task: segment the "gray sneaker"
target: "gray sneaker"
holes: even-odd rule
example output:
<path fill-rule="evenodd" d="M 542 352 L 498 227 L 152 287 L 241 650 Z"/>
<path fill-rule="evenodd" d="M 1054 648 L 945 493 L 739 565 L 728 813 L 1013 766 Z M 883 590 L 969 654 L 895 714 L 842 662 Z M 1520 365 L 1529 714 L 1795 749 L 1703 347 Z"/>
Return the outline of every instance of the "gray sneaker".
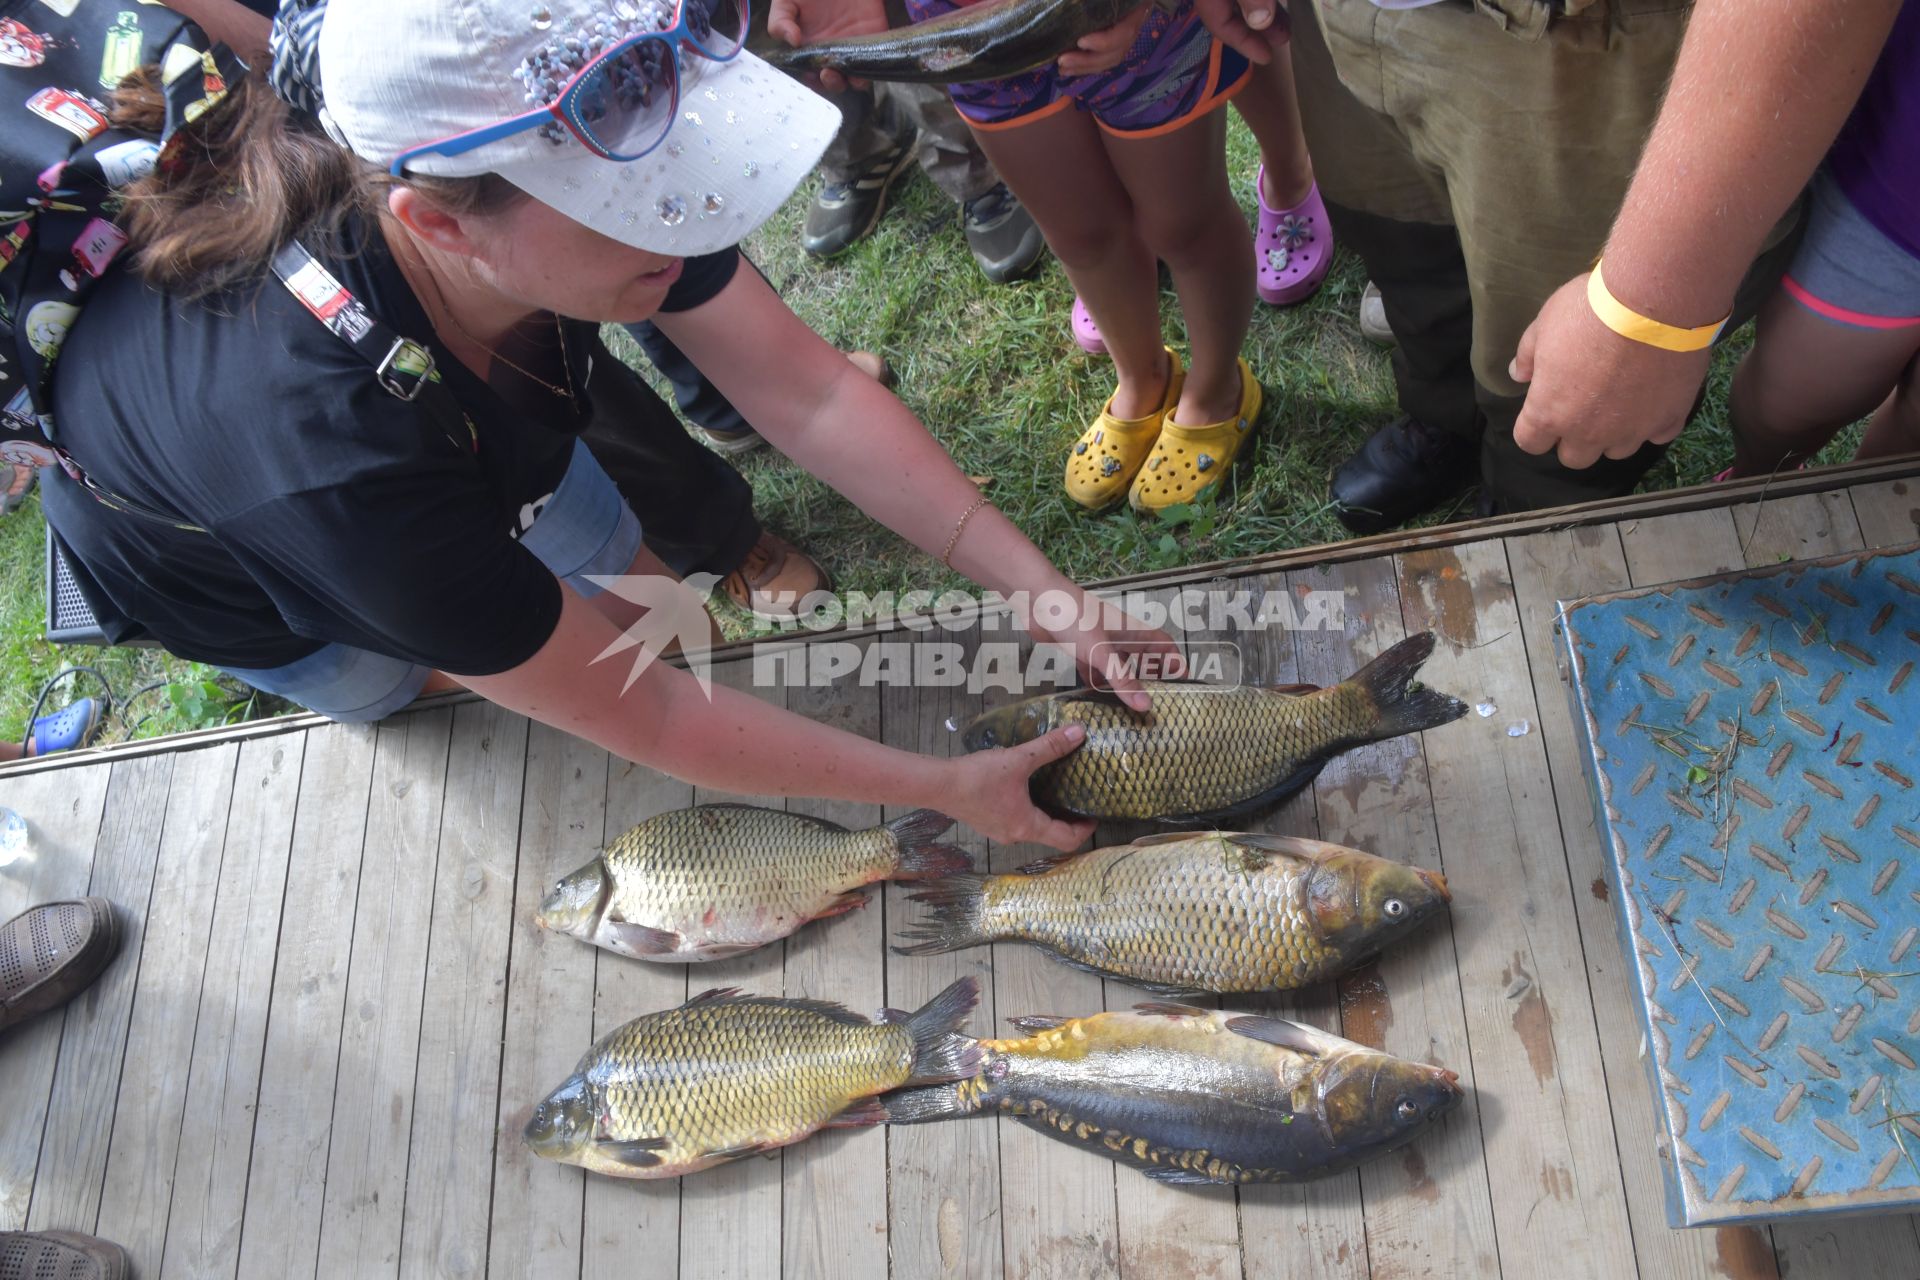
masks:
<path fill-rule="evenodd" d="M 969 248 L 987 279 L 995 284 L 1003 284 L 1019 278 L 1033 269 L 1046 249 L 1044 239 L 1031 216 L 1004 183 L 998 183 L 987 191 L 965 202 L 963 208 L 963 220 Z"/>
<path fill-rule="evenodd" d="M 1379 289 L 1372 281 L 1367 281 L 1359 309 L 1359 327 L 1363 337 L 1377 345 L 1390 348 L 1397 346 L 1397 340 L 1388 321 Z"/>
<path fill-rule="evenodd" d="M 838 255 L 870 232 L 883 213 L 888 189 L 914 160 L 918 135 L 872 158 L 848 178 L 826 181 L 811 204 L 803 229 L 801 246 L 808 254 L 825 259 Z"/>

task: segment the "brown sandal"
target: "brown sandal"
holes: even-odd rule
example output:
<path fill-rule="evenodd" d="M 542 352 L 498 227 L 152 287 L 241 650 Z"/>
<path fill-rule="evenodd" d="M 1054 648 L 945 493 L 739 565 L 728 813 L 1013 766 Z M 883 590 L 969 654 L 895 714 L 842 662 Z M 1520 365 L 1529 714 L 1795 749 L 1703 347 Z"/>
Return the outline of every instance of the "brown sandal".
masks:
<path fill-rule="evenodd" d="M 95 1237 L 72 1232 L 51 1231 L 47 1232 L 0 1232 L 0 1280 L 126 1280 L 131 1274 L 128 1256 L 120 1245 Z"/>
<path fill-rule="evenodd" d="M 105 898 L 91 897 L 34 906 L 0 927 L 0 1031 L 67 1002 L 93 982 L 116 954 L 120 941 L 118 918 Z"/>

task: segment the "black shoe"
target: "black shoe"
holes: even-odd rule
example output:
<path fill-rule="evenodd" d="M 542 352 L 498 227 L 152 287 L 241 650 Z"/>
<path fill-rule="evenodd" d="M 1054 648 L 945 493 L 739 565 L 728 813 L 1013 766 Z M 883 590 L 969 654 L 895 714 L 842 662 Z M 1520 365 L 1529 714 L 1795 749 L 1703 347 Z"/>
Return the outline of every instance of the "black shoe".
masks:
<path fill-rule="evenodd" d="M 1357 451 L 1335 470 L 1330 487 L 1335 514 L 1347 528 L 1359 535 L 1376 533 L 1428 510 L 1450 497 L 1476 478 L 1479 453 L 1478 442 L 1433 429 L 1405 415 L 1375 431 Z"/>
<path fill-rule="evenodd" d="M 1004 284 L 1025 275 L 1038 263 L 1045 249 L 1045 241 L 1031 216 L 1004 183 L 997 183 L 993 188 L 963 203 L 963 219 L 968 245 L 981 269 L 991 283 Z"/>
<path fill-rule="evenodd" d="M 810 255 L 826 258 L 842 253 L 871 230 L 884 210 L 887 190 L 914 159 L 916 138 L 910 138 L 873 158 L 845 180 L 828 180 L 814 198 L 803 228 L 802 247 Z"/>

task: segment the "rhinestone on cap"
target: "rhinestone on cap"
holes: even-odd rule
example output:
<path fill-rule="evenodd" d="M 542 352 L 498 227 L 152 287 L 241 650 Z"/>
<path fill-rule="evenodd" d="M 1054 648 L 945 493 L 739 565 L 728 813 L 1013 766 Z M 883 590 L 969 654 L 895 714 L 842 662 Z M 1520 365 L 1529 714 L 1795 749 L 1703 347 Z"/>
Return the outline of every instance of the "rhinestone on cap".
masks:
<path fill-rule="evenodd" d="M 723 196 L 719 193 L 710 191 L 703 196 L 702 207 L 707 214 L 718 214 L 723 211 L 725 204 Z"/>
<path fill-rule="evenodd" d="M 752 160 L 747 160 L 743 166 L 743 176 L 750 179 L 756 177 L 759 171 L 758 163 Z"/>
<path fill-rule="evenodd" d="M 656 204 L 655 209 L 660 221 L 665 225 L 671 227 L 680 225 L 686 218 L 686 202 L 678 195 L 666 195 L 661 197 Z"/>
<path fill-rule="evenodd" d="M 531 10 L 530 19 L 532 27 L 537 30 L 545 30 L 551 27 L 553 20 L 552 11 L 546 5 L 538 5 Z"/>

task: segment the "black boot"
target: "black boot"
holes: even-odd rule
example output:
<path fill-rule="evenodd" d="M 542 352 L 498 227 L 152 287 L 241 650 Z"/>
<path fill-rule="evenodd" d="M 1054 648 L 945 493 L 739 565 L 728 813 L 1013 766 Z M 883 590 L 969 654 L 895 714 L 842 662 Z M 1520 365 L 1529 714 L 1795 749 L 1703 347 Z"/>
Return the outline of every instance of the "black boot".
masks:
<path fill-rule="evenodd" d="M 1405 415 L 1376 430 L 1363 445 L 1334 471 L 1330 488 L 1336 515 L 1345 526 L 1358 535 L 1377 533 L 1428 510 L 1458 493 L 1478 477 L 1479 442 L 1431 428 Z"/>

